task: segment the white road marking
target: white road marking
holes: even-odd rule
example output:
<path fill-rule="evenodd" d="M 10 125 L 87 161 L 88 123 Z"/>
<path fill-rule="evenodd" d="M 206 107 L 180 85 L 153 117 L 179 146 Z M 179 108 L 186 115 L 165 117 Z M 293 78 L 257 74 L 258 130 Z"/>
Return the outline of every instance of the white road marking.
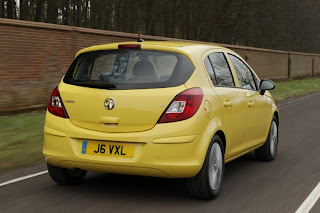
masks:
<path fill-rule="evenodd" d="M 48 171 L 44 171 L 40 172 L 29 175 L 17 178 L 1 183 L 0 182 L 0 187 L 3 186 L 13 183 L 21 181 L 27 179 L 42 175 L 48 173 Z"/>
<path fill-rule="evenodd" d="M 320 181 L 318 184 L 306 199 L 297 210 L 295 213 L 308 213 L 312 208 L 319 198 L 320 196 Z"/>

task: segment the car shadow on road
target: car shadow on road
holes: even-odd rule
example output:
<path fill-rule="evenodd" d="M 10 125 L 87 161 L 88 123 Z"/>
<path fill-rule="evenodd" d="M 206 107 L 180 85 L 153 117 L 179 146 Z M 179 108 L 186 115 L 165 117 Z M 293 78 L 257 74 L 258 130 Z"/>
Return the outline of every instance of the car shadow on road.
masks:
<path fill-rule="evenodd" d="M 183 200 L 187 200 L 195 202 L 202 202 L 195 200 L 188 195 L 186 188 L 186 179 L 176 179 L 160 178 L 137 176 L 127 175 L 111 174 L 92 172 L 88 172 L 87 176 L 84 181 L 80 186 L 75 186 L 67 187 L 62 190 L 72 190 L 90 197 L 107 197 L 111 196 L 125 199 L 131 197 L 144 199 L 156 199 L 159 201 L 176 200 L 174 201 Z M 223 196 L 224 192 L 224 188 L 231 188 L 227 186 L 237 180 L 237 176 L 244 174 L 253 165 L 261 164 L 254 159 L 254 153 L 250 153 L 227 164 L 226 165 L 225 175 L 223 188 L 220 196 Z"/>

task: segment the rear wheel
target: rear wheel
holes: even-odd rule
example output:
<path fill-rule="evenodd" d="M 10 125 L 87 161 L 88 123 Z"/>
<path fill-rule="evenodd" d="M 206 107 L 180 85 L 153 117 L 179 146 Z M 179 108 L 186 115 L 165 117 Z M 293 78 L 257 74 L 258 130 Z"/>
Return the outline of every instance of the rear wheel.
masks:
<path fill-rule="evenodd" d="M 278 141 L 278 122 L 275 116 L 274 116 L 272 120 L 268 135 L 267 139 L 264 145 L 261 147 L 255 150 L 255 154 L 257 159 L 265 161 L 271 161 L 275 159 L 277 153 Z"/>
<path fill-rule="evenodd" d="M 53 180 L 57 183 L 62 185 L 66 185 L 77 184 L 81 183 L 87 172 L 88 171 L 86 171 L 79 169 L 69 169 L 57 167 L 50 164 L 47 164 L 48 171 L 51 178 Z"/>
<path fill-rule="evenodd" d="M 213 138 L 209 146 L 203 166 L 199 173 L 194 177 L 188 180 L 188 189 L 191 195 L 196 198 L 205 200 L 209 200 L 213 199 L 218 196 L 221 188 L 224 175 L 224 150 L 222 145 L 222 141 L 219 136 L 215 135 Z"/>

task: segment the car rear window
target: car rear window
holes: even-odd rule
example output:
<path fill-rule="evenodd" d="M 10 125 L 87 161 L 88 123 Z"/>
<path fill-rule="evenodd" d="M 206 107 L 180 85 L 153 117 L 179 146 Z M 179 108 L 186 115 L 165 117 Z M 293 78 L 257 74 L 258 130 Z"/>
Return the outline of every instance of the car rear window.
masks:
<path fill-rule="evenodd" d="M 68 84 L 97 88 L 114 89 L 136 89 L 157 88 L 172 87 L 180 85 L 186 82 L 192 74 L 195 68 L 189 59 L 185 56 L 177 53 L 148 50 L 139 50 L 121 49 L 119 50 L 106 50 L 83 53 L 76 58 L 69 69 L 63 81 Z"/>

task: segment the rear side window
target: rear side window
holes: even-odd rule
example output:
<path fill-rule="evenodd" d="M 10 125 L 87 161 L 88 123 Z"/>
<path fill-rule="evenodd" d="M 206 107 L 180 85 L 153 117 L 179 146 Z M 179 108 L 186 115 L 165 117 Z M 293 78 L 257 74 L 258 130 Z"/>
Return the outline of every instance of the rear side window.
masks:
<path fill-rule="evenodd" d="M 214 73 L 209 57 L 206 57 L 205 61 L 205 65 L 208 73 L 210 77 L 210 78 L 214 85 L 217 85 L 216 78 L 214 74 Z"/>
<path fill-rule="evenodd" d="M 235 87 L 234 82 L 232 74 L 227 61 L 224 55 L 224 53 L 213 53 L 208 56 L 208 60 L 211 64 L 213 70 L 213 74 L 214 80 L 212 80 L 214 85 L 216 86 Z M 210 69 L 207 68 L 209 74 L 210 76 Z"/>
<path fill-rule="evenodd" d="M 112 89 L 135 89 L 158 88 L 178 86 L 186 82 L 192 74 L 195 68 L 189 59 L 185 56 L 180 54 L 168 52 L 145 50 L 138 50 L 123 49 L 119 50 L 109 50 L 90 52 L 79 55 L 75 60 L 69 69 L 64 79 L 65 83 L 81 86 Z"/>
<path fill-rule="evenodd" d="M 256 86 L 252 73 L 248 67 L 242 60 L 235 56 L 231 54 L 228 54 L 232 63 L 234 67 L 239 81 L 240 87 L 245 89 L 256 90 Z"/>

